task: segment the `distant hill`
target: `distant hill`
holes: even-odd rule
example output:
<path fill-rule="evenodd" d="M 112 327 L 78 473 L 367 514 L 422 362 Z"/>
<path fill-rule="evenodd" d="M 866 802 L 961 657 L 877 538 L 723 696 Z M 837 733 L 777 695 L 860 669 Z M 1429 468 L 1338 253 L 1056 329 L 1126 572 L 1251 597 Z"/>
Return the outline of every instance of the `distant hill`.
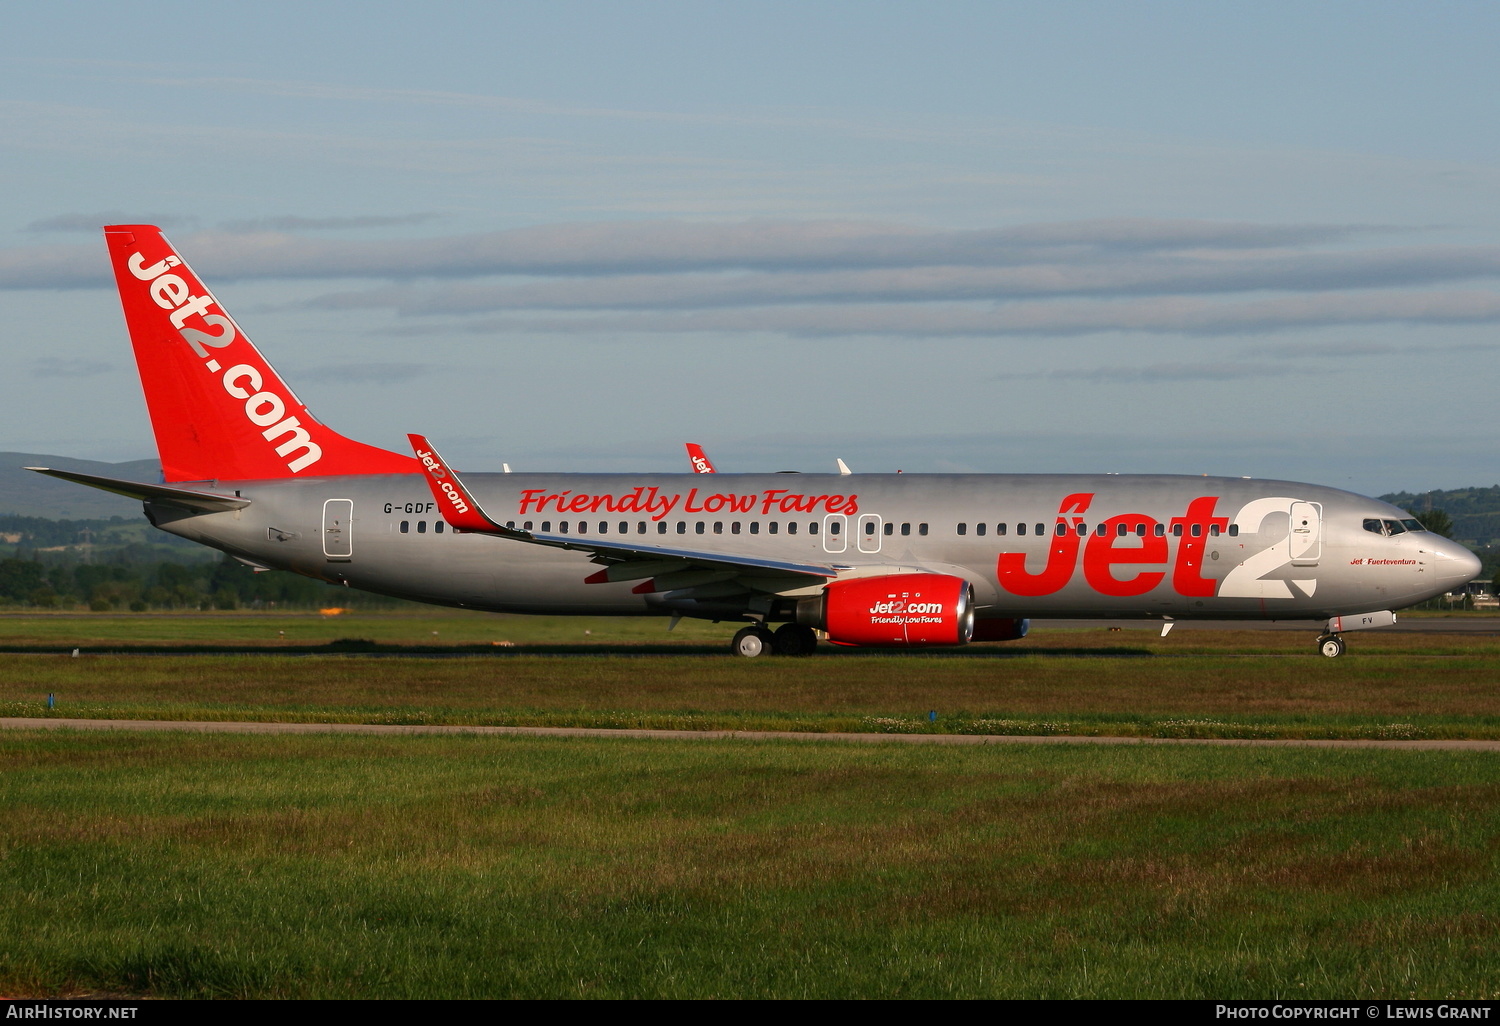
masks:
<path fill-rule="evenodd" d="M 1491 545 L 1500 539 L 1500 484 L 1488 487 L 1475 487 L 1419 493 L 1401 492 L 1379 496 L 1383 500 L 1404 508 L 1420 511 L 1428 509 L 1442 509 L 1452 518 L 1454 525 L 1453 538 L 1458 541 L 1482 547 Z"/>
<path fill-rule="evenodd" d="M 56 519 L 81 520 L 119 516 L 143 519 L 141 502 L 23 470 L 25 466 L 41 466 L 143 482 L 160 481 L 159 462 L 154 459 L 110 463 L 31 453 L 0 452 L 0 515 L 9 514 Z"/>

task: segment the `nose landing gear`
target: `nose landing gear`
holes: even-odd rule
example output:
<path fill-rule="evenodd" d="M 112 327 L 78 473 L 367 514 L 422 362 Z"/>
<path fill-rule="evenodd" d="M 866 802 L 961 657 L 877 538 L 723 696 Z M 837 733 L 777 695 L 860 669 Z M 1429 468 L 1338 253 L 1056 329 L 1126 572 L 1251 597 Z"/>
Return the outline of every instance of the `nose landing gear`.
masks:
<path fill-rule="evenodd" d="M 1341 656 L 1345 650 L 1345 644 L 1342 638 L 1337 634 L 1324 634 L 1317 639 L 1319 654 L 1329 658 L 1335 658 Z"/>

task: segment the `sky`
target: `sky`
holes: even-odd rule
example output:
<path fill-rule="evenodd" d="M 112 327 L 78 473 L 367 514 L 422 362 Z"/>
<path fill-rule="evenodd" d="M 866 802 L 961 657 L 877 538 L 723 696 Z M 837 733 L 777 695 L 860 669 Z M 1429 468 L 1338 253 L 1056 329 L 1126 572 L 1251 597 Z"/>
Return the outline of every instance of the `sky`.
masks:
<path fill-rule="evenodd" d="M 835 3 L 554 3 L 63 3 L 7 11 L 0 56 L 0 449 L 119 461 L 155 455 L 99 228 L 106 223 L 157 223 L 318 417 L 349 436 L 403 451 L 407 431 L 425 434 L 464 470 L 686 471 L 682 442 L 701 442 L 722 471 L 831 470 L 840 456 L 857 471 L 1206 473 L 1313 481 L 1371 494 L 1500 482 L 1493 418 L 1500 336 L 1500 75 L 1493 60 L 1500 5 L 1473 3 Z"/>

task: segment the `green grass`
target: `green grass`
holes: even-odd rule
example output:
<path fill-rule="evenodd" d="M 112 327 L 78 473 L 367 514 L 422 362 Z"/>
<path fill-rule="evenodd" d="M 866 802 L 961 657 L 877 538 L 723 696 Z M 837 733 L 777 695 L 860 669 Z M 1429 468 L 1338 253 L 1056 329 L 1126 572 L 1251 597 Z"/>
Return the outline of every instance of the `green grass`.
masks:
<path fill-rule="evenodd" d="M 639 657 L 631 645 L 572 646 L 570 657 L 541 655 L 538 648 L 485 649 L 485 655 L 416 658 L 417 647 L 393 647 L 390 655 L 305 656 L 258 648 L 250 655 L 114 655 L 0 654 L 0 716 L 45 715 L 47 694 L 57 696 L 53 715 L 65 717 L 679 728 L 694 729 L 994 733 L 1217 737 L 1500 738 L 1500 638 L 1478 635 L 1377 634 L 1352 637 L 1350 654 L 1335 661 L 1315 656 L 1302 633 L 1196 631 L 1169 638 L 1095 630 L 1045 633 L 1018 645 L 975 646 L 956 654 L 827 652 L 811 659 L 742 660 L 691 646 Z M 378 638 L 407 630 L 403 617 L 372 617 L 360 623 Z"/>
<path fill-rule="evenodd" d="M 686 619 L 669 633 L 667 618 L 631 617 L 564 617 L 504 615 L 429 607 L 403 611 L 349 610 L 330 616 L 316 612 L 234 612 L 50 613 L 33 611 L 0 613 L 0 648 L 214 646 L 253 647 L 321 646 L 340 639 L 361 638 L 384 645 L 443 648 L 511 643 L 526 645 L 709 645 L 726 648 L 734 628 Z"/>
<path fill-rule="evenodd" d="M 998 746 L 977 748 L 517 738 L 211 737 L 4 732 L 0 746 L 0 994 L 109 993 L 191 997 L 935 997 L 1494 998 L 1500 987 L 1500 761 L 1475 753 Z"/>

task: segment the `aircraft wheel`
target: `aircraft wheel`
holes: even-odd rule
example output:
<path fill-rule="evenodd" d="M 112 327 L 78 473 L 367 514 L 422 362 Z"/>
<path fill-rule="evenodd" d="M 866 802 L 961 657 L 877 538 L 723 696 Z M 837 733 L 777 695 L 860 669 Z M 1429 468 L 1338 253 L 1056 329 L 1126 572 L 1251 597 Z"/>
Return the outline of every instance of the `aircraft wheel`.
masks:
<path fill-rule="evenodd" d="M 773 636 L 773 650 L 775 654 L 800 657 L 811 655 L 817 646 L 817 637 L 812 629 L 803 625 L 788 623 L 778 627 Z"/>
<path fill-rule="evenodd" d="M 1345 643 L 1339 635 L 1329 635 L 1320 638 L 1318 642 L 1320 654 L 1331 659 L 1342 655 L 1345 650 Z"/>
<path fill-rule="evenodd" d="M 758 657 L 772 650 L 774 636 L 762 626 L 750 626 L 742 629 L 735 634 L 731 644 L 731 649 L 734 654 L 749 658 Z"/>

